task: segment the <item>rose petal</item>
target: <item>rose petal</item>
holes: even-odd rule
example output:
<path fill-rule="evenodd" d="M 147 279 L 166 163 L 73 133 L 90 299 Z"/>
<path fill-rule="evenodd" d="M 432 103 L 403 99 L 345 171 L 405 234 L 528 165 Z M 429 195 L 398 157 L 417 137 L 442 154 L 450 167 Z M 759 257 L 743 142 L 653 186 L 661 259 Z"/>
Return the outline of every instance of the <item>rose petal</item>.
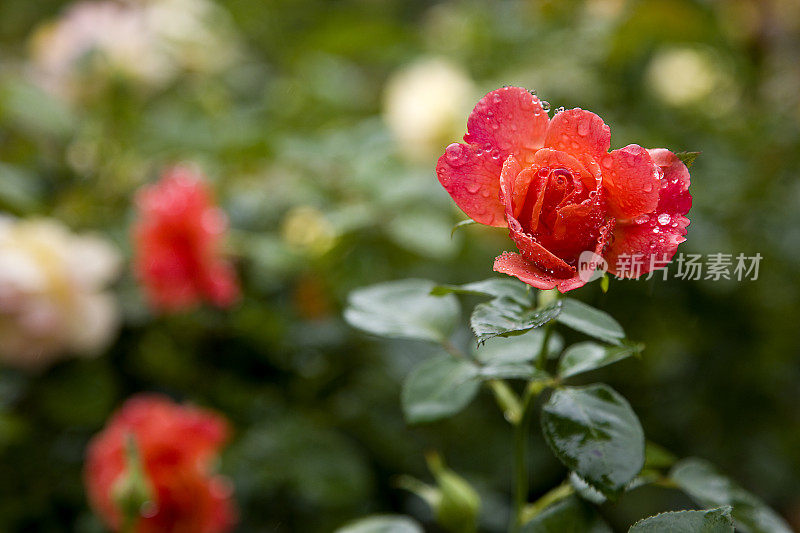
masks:
<path fill-rule="evenodd" d="M 690 183 L 690 177 L 689 170 L 678 157 L 667 149 L 652 149 L 648 151 L 655 164 L 659 165 L 665 175 L 661 181 L 661 188 L 657 210 L 658 214 L 666 213 L 672 215 L 685 215 L 690 210 L 692 203 L 692 197 L 688 190 Z"/>
<path fill-rule="evenodd" d="M 662 175 L 662 171 L 652 160 L 647 150 L 635 144 L 631 144 L 621 149 L 615 150 L 601 158 L 601 165 L 603 169 L 603 185 L 607 192 L 608 205 L 610 214 L 619 219 L 632 219 L 638 216 L 653 212 L 657 208 Z"/>
<path fill-rule="evenodd" d="M 606 154 L 610 147 L 610 129 L 599 116 L 591 112 L 576 108 L 557 113 L 550 121 L 545 139 L 544 146 L 572 154 L 588 153 L 597 158 Z"/>
<path fill-rule="evenodd" d="M 521 225 L 515 218 L 509 219 L 509 234 L 514 241 L 523 257 L 537 265 L 541 269 L 552 274 L 558 278 L 567 278 L 575 275 L 576 269 L 558 257 L 548 250 L 522 229 Z"/>
<path fill-rule="evenodd" d="M 660 195 L 655 212 L 650 214 L 639 224 L 632 222 L 619 225 L 614 234 L 614 242 L 609 251 L 608 258 L 610 271 L 620 277 L 635 277 L 637 268 L 633 264 L 634 258 L 639 263 L 638 274 L 642 275 L 665 266 L 673 258 L 679 244 L 684 241 L 690 221 L 684 215 L 691 209 L 692 199 L 688 191 L 690 180 L 688 169 L 673 153 L 665 149 L 648 150 L 653 162 L 660 167 L 664 174 L 660 186 Z"/>
<path fill-rule="evenodd" d="M 505 226 L 504 207 L 499 198 L 501 161 L 484 151 L 464 143 L 453 143 L 447 147 L 445 154 L 439 158 L 436 169 L 438 179 L 464 213 L 477 222 L 485 225 L 501 227 Z"/>
<path fill-rule="evenodd" d="M 665 267 L 675 254 L 679 244 L 685 240 L 686 228 L 689 222 L 687 218 L 681 215 L 672 216 L 664 214 L 658 216 L 654 213 L 648 216 L 646 221 L 640 224 L 622 224 L 617 226 L 614 232 L 614 239 L 606 257 L 609 264 L 609 271 L 617 277 L 635 278 L 654 270 Z"/>
<path fill-rule="evenodd" d="M 563 293 L 576 288 L 583 286 L 586 282 L 576 275 L 569 278 L 557 278 L 543 271 L 539 267 L 527 260 L 521 254 L 510 252 L 505 252 L 496 258 L 493 267 L 494 271 L 516 277 L 525 283 L 534 287 L 544 290 L 556 288 Z"/>
<path fill-rule="evenodd" d="M 538 149 L 542 147 L 549 119 L 538 98 L 525 89 L 518 87 L 504 87 L 489 93 L 478 102 L 469 117 L 467 126 L 468 132 L 464 138 L 465 142 L 490 152 L 497 150 L 502 162 L 510 155 L 514 155 L 518 160 L 525 162 Z"/>

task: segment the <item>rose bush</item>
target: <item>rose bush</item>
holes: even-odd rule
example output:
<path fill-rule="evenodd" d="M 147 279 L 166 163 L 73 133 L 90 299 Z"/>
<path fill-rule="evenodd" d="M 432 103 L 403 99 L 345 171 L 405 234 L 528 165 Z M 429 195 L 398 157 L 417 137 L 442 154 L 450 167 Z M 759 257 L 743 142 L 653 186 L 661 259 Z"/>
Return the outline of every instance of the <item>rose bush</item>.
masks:
<path fill-rule="evenodd" d="M 689 221 L 685 216 L 691 206 L 689 171 L 675 154 L 665 149 L 648 150 L 634 144 L 610 152 L 610 129 L 597 114 L 577 108 L 558 112 L 550 119 L 538 98 L 523 88 L 505 87 L 491 92 L 479 101 L 469 117 L 464 142 L 450 144 L 437 163 L 438 179 L 460 208 L 477 223 L 507 228 L 520 253 L 506 252 L 496 258 L 493 270 L 514 276 L 534 287 L 568 291 L 584 285 L 587 281 L 578 273 L 578 259 L 582 252 L 590 251 L 607 260 L 610 272 L 620 277 L 635 277 L 665 265 L 675 254 L 678 244 L 684 241 Z M 631 260 L 625 258 L 634 258 L 640 268 L 628 270 Z"/>
<path fill-rule="evenodd" d="M 133 229 L 136 258 L 134 268 L 152 306 L 160 311 L 174 311 L 190 308 L 204 300 L 220 307 L 227 307 L 235 302 L 239 294 L 238 282 L 233 267 L 221 254 L 221 240 L 227 228 L 227 219 L 224 213 L 214 205 L 210 191 L 203 181 L 200 174 L 187 167 L 178 166 L 167 170 L 159 183 L 143 188 L 137 195 L 138 219 Z"/>
<path fill-rule="evenodd" d="M 218 450 L 228 438 L 229 430 L 226 421 L 217 415 L 201 409 L 176 404 L 167 398 L 155 395 L 141 395 L 129 399 L 111 419 L 106 428 L 91 441 L 88 449 L 84 475 L 90 503 L 95 511 L 112 530 L 119 531 L 126 519 L 119 507 L 115 491 L 128 472 L 129 462 L 126 452 L 126 440 L 132 438 L 142 462 L 147 485 L 154 499 L 141 507 L 141 515 L 134 525 L 134 531 L 141 533 L 189 532 L 204 533 L 218 533 L 230 530 L 236 522 L 230 483 L 224 478 L 210 474 L 209 468 Z"/>

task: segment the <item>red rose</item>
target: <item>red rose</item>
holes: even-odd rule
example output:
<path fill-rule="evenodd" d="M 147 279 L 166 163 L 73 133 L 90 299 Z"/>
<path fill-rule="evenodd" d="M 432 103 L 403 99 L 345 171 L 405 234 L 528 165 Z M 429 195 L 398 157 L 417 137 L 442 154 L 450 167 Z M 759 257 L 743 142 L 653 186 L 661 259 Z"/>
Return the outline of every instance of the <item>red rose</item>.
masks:
<path fill-rule="evenodd" d="M 159 183 L 145 187 L 137 194 L 138 220 L 133 230 L 136 252 L 135 271 L 145 290 L 149 301 L 157 310 L 172 311 L 190 308 L 204 300 L 221 307 L 230 306 L 240 295 L 234 268 L 221 254 L 220 245 L 227 227 L 226 215 L 213 204 L 211 193 L 199 174 L 188 168 L 179 166 L 167 170 Z"/>
<path fill-rule="evenodd" d="M 213 413 L 197 408 L 179 405 L 164 397 L 153 395 L 141 395 L 129 399 L 111 419 L 104 430 L 93 438 L 88 448 L 84 477 L 90 503 L 94 510 L 112 530 L 118 531 L 123 523 L 123 516 L 114 497 L 114 489 L 127 470 L 126 440 L 132 438 L 137 448 L 148 483 L 152 487 L 153 501 L 144 506 L 135 527 L 135 533 L 222 533 L 230 530 L 236 522 L 230 483 L 224 478 L 212 475 L 209 470 L 218 450 L 227 439 L 229 430 L 226 421 Z"/>
<path fill-rule="evenodd" d="M 596 114 L 578 108 L 558 112 L 550 119 L 536 96 L 519 87 L 504 87 L 488 94 L 478 102 L 468 120 L 465 142 L 450 144 L 437 163 L 438 179 L 460 208 L 477 223 L 507 228 L 520 253 L 506 252 L 495 259 L 494 270 L 514 276 L 535 287 L 566 292 L 586 284 L 578 272 L 578 259 L 583 252 L 590 251 L 607 260 L 610 273 L 623 277 L 634 277 L 664 266 L 675 254 L 678 244 L 684 241 L 689 221 L 685 216 L 691 206 L 688 169 L 673 153 L 664 149 L 647 150 L 634 144 L 610 152 L 610 129 Z M 639 265 L 638 272 L 630 268 L 633 261 Z"/>

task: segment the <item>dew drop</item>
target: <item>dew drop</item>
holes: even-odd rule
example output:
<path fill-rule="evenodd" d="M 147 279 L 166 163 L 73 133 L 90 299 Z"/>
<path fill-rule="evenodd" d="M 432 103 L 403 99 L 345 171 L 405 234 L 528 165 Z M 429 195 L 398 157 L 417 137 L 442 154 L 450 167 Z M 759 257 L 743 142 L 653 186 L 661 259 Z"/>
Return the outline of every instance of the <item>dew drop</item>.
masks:
<path fill-rule="evenodd" d="M 502 99 L 500 95 L 499 94 L 495 94 L 493 97 L 493 100 L 495 104 L 497 104 L 501 103 Z"/>
<path fill-rule="evenodd" d="M 635 223 L 639 225 L 643 224 L 649 221 L 649 216 L 647 215 L 638 215 L 634 220 Z"/>
<path fill-rule="evenodd" d="M 660 228 L 656 227 L 654 228 L 652 229 L 654 230 L 652 230 L 654 234 L 657 234 L 661 232 Z"/>
<path fill-rule="evenodd" d="M 549 111 L 550 109 L 550 104 L 548 101 L 542 100 L 541 99 L 541 104 L 544 111 Z"/>
<path fill-rule="evenodd" d="M 472 194 L 477 194 L 480 189 L 480 183 L 473 181 L 471 181 L 466 184 L 466 188 L 469 193 Z"/>
<path fill-rule="evenodd" d="M 555 114 L 561 113 L 561 112 L 565 111 L 565 107 L 561 106 L 562 107 L 559 107 L 555 110 Z"/>
<path fill-rule="evenodd" d="M 578 126 L 577 131 L 579 135 L 584 136 L 588 135 L 589 131 L 589 121 L 587 120 L 583 120 L 579 122 Z"/>
<path fill-rule="evenodd" d="M 609 169 L 611 168 L 613 164 L 613 160 L 611 156 L 607 156 L 603 158 L 602 163 L 602 164 L 605 168 Z"/>
<path fill-rule="evenodd" d="M 671 216 L 667 213 L 663 213 L 658 215 L 657 220 L 658 218 L 658 223 L 663 226 L 669 224 L 671 220 Z"/>
<path fill-rule="evenodd" d="M 456 167 L 461 166 L 466 163 L 467 156 L 466 152 L 466 148 L 464 145 L 457 143 L 453 143 L 448 146 L 445 151 L 446 157 L 448 161 L 452 166 Z"/>

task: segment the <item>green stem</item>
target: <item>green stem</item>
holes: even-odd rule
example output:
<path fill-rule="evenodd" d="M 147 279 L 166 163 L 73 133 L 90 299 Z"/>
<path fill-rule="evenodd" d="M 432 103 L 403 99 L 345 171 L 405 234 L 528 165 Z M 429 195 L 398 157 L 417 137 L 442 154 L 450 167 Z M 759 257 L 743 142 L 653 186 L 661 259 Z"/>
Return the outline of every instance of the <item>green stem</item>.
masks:
<path fill-rule="evenodd" d="M 571 495 L 575 492 L 571 484 L 567 480 L 565 482 L 545 494 L 535 502 L 525 507 L 521 514 L 521 523 L 524 524 L 533 519 L 546 508 L 554 503 L 563 499 Z"/>
<path fill-rule="evenodd" d="M 509 529 L 510 533 L 518 533 L 524 523 L 523 514 L 526 505 L 529 488 L 528 446 L 532 412 L 531 406 L 534 400 L 544 388 L 541 383 L 533 382 L 528 383 L 523 396 L 520 416 L 514 431 L 514 460 L 515 482 L 513 514 Z M 549 341 L 552 334 L 552 321 L 544 325 L 544 332 L 543 343 L 535 360 L 536 368 L 544 369 L 547 359 Z"/>
<path fill-rule="evenodd" d="M 501 380 L 491 380 L 488 383 L 494 394 L 497 403 L 503 411 L 504 416 L 508 422 L 514 425 L 518 424 L 521 418 L 522 412 L 522 405 L 518 397 L 505 381 Z"/>
<path fill-rule="evenodd" d="M 552 326 L 552 321 L 551 321 L 544 325 L 544 332 L 542 344 L 540 351 L 535 360 L 535 364 L 538 369 L 544 370 L 547 360 L 548 356 L 548 352 L 549 342 L 551 338 L 553 329 Z"/>
<path fill-rule="evenodd" d="M 531 406 L 533 395 L 529 393 L 531 388 L 527 388 L 523 398 L 521 416 L 514 430 L 514 460 L 515 482 L 514 503 L 513 514 L 510 523 L 510 533 L 519 533 L 522 523 L 521 519 L 522 511 L 527 501 L 529 485 L 529 473 L 527 453 L 531 414 Z"/>

